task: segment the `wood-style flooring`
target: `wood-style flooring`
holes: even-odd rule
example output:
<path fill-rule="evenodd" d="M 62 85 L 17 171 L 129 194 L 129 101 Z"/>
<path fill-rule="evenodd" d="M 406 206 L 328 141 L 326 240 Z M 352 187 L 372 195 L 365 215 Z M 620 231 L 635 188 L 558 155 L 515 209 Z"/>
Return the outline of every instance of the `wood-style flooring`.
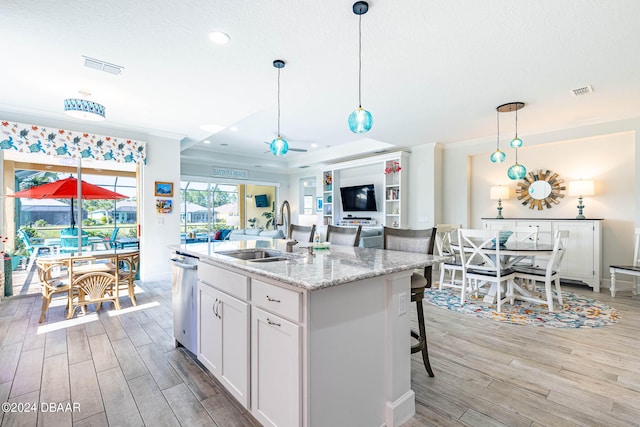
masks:
<path fill-rule="evenodd" d="M 142 283 L 137 292 L 138 307 L 131 307 L 127 297 L 122 298 L 123 311 L 114 312 L 109 305 L 98 313 L 66 321 L 62 304 L 51 308 L 44 324 L 38 324 L 40 296 L 29 296 L 7 299 L 0 304 L 0 403 L 36 403 L 36 412 L 0 413 L 1 426 L 157 426 L 172 425 L 195 426 L 258 426 L 257 422 L 183 349 L 173 347 L 171 312 L 171 287 L 169 282 Z M 616 326 L 597 329 L 551 329 L 512 325 L 459 314 L 425 304 L 430 356 L 435 378 L 428 378 L 419 352 L 412 356 L 412 386 L 416 394 L 416 415 L 404 427 L 461 425 L 470 426 L 640 426 L 640 299 L 631 298 L 630 292 L 619 292 L 614 300 L 606 292 L 595 294 L 586 288 L 564 288 L 608 303 L 620 311 L 622 318 Z M 79 404 L 79 410 L 73 411 L 73 404 Z M 59 411 L 69 405 L 71 411 Z"/>

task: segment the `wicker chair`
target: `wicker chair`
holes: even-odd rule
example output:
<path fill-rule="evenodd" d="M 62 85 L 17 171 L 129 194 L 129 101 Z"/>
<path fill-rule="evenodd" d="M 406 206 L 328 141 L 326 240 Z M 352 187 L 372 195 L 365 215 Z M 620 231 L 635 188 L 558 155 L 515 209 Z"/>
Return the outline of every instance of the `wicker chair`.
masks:
<path fill-rule="evenodd" d="M 85 307 L 96 302 L 97 306 L 96 310 L 100 310 L 102 302 L 111 301 L 118 311 L 120 307 L 118 296 L 117 278 L 115 274 L 100 272 L 91 272 L 82 275 L 74 279 L 71 286 L 74 292 L 78 293 L 77 299 L 73 299 L 67 318 L 69 319 L 73 317 L 76 307 Z"/>
<path fill-rule="evenodd" d="M 139 267 L 140 257 L 139 251 L 129 253 L 116 255 L 115 263 L 118 267 L 117 272 L 117 276 L 118 290 L 126 290 L 133 306 L 137 305 L 135 297 L 135 281 Z"/>
<path fill-rule="evenodd" d="M 67 310 L 69 307 L 69 281 L 67 276 L 62 274 L 62 270 L 66 268 L 66 263 L 62 262 L 54 262 L 40 259 L 36 259 L 37 271 L 41 285 L 42 299 L 42 304 L 41 315 L 39 319 L 39 323 L 43 322 L 51 302 L 55 296 L 63 296 L 67 301 Z"/>

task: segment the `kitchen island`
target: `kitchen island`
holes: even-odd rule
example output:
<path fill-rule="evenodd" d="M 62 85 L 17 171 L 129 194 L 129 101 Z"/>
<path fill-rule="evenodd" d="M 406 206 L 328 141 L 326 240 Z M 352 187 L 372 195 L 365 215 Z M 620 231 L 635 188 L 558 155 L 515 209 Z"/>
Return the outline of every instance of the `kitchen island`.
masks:
<path fill-rule="evenodd" d="M 410 310 L 415 310 L 410 304 L 410 277 L 414 270 L 436 262 L 443 258 L 428 255 L 335 245 L 309 256 L 307 248 L 295 247 L 293 253 L 286 253 L 284 241 L 242 241 L 172 246 L 173 251 L 199 257 L 197 302 L 198 320 L 198 358 L 220 381 L 235 398 L 265 426 L 398 426 L 415 414 L 415 398 L 410 386 Z"/>

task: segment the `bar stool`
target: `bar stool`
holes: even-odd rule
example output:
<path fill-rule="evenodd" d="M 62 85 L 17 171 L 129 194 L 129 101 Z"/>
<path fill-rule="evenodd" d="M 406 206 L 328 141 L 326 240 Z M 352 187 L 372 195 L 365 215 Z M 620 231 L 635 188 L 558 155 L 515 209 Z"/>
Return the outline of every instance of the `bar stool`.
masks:
<path fill-rule="evenodd" d="M 411 353 L 421 352 L 424 365 L 430 377 L 434 377 L 434 374 L 430 364 L 428 353 L 428 348 L 426 336 L 426 331 L 422 301 L 424 297 L 424 292 L 426 287 L 431 287 L 431 280 L 426 278 L 420 274 L 414 273 L 411 278 L 411 301 L 416 303 L 418 324 L 419 330 L 411 329 L 411 336 L 417 340 L 417 343 L 411 346 Z M 428 270 L 432 270 L 430 266 Z"/>
<path fill-rule="evenodd" d="M 424 297 L 425 288 L 432 286 L 432 267 L 431 265 L 424 268 L 424 274 L 413 273 L 411 277 L 411 301 L 416 303 L 418 326 L 418 330 L 412 329 L 411 336 L 418 342 L 411 346 L 411 354 L 421 352 L 424 365 L 430 377 L 435 377 L 429 361 L 425 322 L 422 301 Z M 433 254 L 435 244 L 436 228 L 421 230 L 408 230 L 384 227 L 384 249 L 418 253 Z"/>

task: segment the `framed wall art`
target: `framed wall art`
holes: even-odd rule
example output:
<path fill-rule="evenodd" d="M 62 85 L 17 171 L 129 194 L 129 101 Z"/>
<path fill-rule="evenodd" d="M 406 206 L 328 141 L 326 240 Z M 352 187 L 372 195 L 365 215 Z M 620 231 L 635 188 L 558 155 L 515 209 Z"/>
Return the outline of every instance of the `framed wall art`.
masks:
<path fill-rule="evenodd" d="M 156 181 L 155 184 L 155 196 L 166 197 L 172 197 L 173 195 L 173 183 L 171 182 L 160 182 Z"/>

